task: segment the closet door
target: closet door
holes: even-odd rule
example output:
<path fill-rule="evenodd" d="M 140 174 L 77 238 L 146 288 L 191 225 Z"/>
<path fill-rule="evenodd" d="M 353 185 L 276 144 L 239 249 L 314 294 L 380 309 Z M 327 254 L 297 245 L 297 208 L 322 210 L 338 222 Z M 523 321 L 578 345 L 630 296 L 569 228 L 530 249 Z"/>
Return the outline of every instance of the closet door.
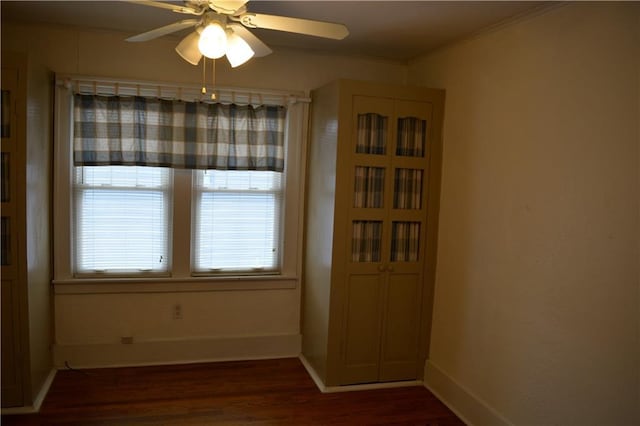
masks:
<path fill-rule="evenodd" d="M 391 147 L 389 177 L 392 183 L 389 200 L 389 211 L 387 223 L 389 243 L 384 265 L 385 275 L 383 294 L 382 330 L 379 381 L 414 380 L 421 376 L 423 366 L 419 365 L 418 353 L 421 316 L 427 209 L 426 205 L 428 184 L 429 144 L 428 138 L 432 112 L 430 103 L 397 101 L 395 106 L 393 143 Z"/>
<path fill-rule="evenodd" d="M 353 103 L 350 185 L 352 197 L 348 214 L 349 220 L 346 276 L 345 281 L 340 380 L 344 384 L 386 381 L 415 380 L 422 370 L 418 357 L 423 285 L 424 247 L 426 224 L 429 152 L 428 137 L 432 112 L 430 103 L 402 101 L 374 97 L 356 96 Z"/>
<path fill-rule="evenodd" d="M 350 146 L 352 159 L 348 185 L 352 194 L 348 213 L 349 223 L 347 234 L 344 239 L 347 244 L 346 275 L 345 281 L 340 378 L 342 384 L 377 382 L 379 374 L 380 344 L 382 329 L 382 314 L 384 306 L 385 264 L 389 251 L 390 231 L 387 218 L 390 200 L 389 194 L 392 189 L 392 176 L 390 175 L 394 104 L 393 100 L 356 96 L 353 103 L 351 142 Z"/>
<path fill-rule="evenodd" d="M 19 215 L 18 177 L 24 150 L 18 137 L 17 122 L 16 99 L 18 92 L 18 69 L 2 67 L 1 114 L 1 233 L 1 347 L 2 351 L 1 380 L 2 407 L 13 407 L 23 405 L 23 390 L 22 369 L 23 363 L 20 346 L 19 277 L 19 252 L 18 240 L 22 234 L 20 230 L 25 218 Z"/>

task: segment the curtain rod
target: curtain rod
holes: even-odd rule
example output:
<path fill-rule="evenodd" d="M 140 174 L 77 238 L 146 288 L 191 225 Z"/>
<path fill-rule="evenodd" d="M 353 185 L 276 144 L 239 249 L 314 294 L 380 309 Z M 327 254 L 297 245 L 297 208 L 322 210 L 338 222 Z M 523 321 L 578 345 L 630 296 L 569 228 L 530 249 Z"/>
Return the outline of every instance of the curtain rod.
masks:
<path fill-rule="evenodd" d="M 311 99 L 302 92 L 293 92 L 274 90 L 255 89 L 234 87 L 216 87 L 212 89 L 208 88 L 206 94 L 202 94 L 202 86 L 191 84 L 108 78 L 88 76 L 70 75 L 56 75 L 56 84 L 67 88 L 77 93 L 113 96 L 113 95 L 155 97 L 165 99 L 171 99 L 187 101 L 210 102 L 219 102 L 223 103 L 284 105 L 298 103 L 310 103 Z M 215 99 L 211 99 L 211 93 L 215 93 Z"/>

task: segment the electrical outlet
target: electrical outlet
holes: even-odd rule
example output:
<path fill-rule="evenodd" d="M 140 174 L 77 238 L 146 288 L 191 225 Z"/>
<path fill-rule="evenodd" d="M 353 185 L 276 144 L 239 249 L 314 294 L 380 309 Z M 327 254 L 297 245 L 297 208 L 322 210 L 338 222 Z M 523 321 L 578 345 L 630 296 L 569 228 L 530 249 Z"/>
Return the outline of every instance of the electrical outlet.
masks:
<path fill-rule="evenodd" d="M 175 304 L 173 307 L 173 319 L 176 320 L 181 319 L 183 318 L 183 314 L 182 307 L 180 304 Z"/>

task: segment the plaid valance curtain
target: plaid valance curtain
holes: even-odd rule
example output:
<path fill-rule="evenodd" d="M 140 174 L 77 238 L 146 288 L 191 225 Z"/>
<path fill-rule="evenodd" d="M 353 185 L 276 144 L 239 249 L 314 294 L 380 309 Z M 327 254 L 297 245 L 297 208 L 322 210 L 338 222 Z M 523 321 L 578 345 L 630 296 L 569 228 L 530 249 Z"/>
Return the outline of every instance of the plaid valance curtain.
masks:
<path fill-rule="evenodd" d="M 74 166 L 125 165 L 150 166 L 190 169 L 247 170 L 265 170 L 282 172 L 284 168 L 284 150 L 285 108 L 281 106 L 262 106 L 213 104 L 151 98 L 90 95 L 76 94 L 74 98 Z"/>

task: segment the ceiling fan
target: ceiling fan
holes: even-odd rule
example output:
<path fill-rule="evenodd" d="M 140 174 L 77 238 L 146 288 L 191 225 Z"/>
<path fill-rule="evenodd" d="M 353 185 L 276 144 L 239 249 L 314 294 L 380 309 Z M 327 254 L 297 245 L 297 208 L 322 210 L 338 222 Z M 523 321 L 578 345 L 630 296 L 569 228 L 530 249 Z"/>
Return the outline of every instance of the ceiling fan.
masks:
<path fill-rule="evenodd" d="M 350 33 L 344 25 L 335 23 L 297 18 L 247 12 L 246 4 L 249 0 L 186 0 L 183 5 L 153 0 L 126 0 L 132 3 L 170 10 L 174 12 L 193 16 L 193 18 L 186 19 L 127 38 L 128 42 L 143 42 L 191 27 L 195 27 L 195 31 L 186 36 L 176 47 L 177 53 L 190 64 L 197 65 L 203 56 L 216 59 L 226 55 L 232 67 L 237 67 L 254 56 L 259 57 L 272 53 L 271 49 L 252 33 L 249 29 L 258 28 L 296 33 L 338 40 L 345 38 Z"/>

